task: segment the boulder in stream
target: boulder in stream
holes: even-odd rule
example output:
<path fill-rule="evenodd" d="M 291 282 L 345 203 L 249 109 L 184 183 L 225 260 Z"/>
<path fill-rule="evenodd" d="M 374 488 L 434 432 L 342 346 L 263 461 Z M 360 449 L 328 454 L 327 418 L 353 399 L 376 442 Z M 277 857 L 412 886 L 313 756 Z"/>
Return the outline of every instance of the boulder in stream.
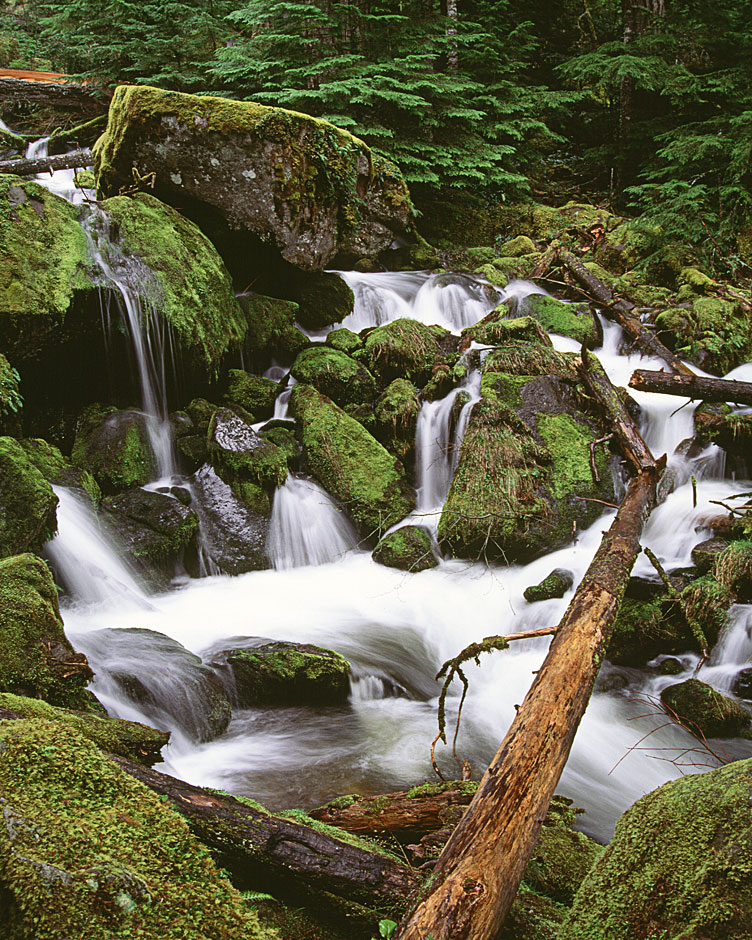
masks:
<path fill-rule="evenodd" d="M 298 320 L 305 329 L 316 331 L 342 321 L 354 310 L 354 294 L 349 285 L 335 273 L 322 272 L 311 275 L 304 280 L 299 291 L 299 301 Z"/>
<path fill-rule="evenodd" d="M 514 317 L 530 316 L 537 320 L 547 332 L 568 336 L 592 349 L 598 346 L 602 343 L 602 330 L 589 305 L 585 303 L 566 303 L 546 294 L 532 293 L 527 295 L 515 304 Z"/>
<path fill-rule="evenodd" d="M 674 940 L 727 940 L 752 936 L 752 760 L 743 760 L 708 772 L 685 776 L 668 783 L 638 800 L 619 820 L 613 840 L 592 868 L 575 896 L 571 911 L 557 936 L 559 940 L 630 940 L 665 937 Z"/>
<path fill-rule="evenodd" d="M 529 586 L 523 593 L 524 598 L 529 602 L 534 602 L 563 597 L 566 592 L 574 585 L 572 573 L 565 569 L 558 568 L 553 570 L 539 584 Z"/>
<path fill-rule="evenodd" d="M 115 407 L 96 403 L 86 408 L 79 418 L 71 458 L 74 465 L 91 473 L 103 491 L 107 493 L 117 492 L 145 484 L 155 476 L 157 465 L 149 440 L 146 417 L 142 412 L 133 410 L 118 411 Z"/>
<path fill-rule="evenodd" d="M 324 705 L 345 703 L 349 693 L 350 665 L 346 659 L 334 651 L 308 644 L 259 640 L 256 645 L 224 649 L 213 657 L 213 666 L 230 671 L 238 703 L 242 708 L 265 704 L 288 705 Z"/>
<path fill-rule="evenodd" d="M 0 437 L 0 558 L 28 551 L 40 550 L 43 543 L 54 535 L 57 528 L 56 511 L 58 500 L 47 481 L 34 464 L 18 441 L 9 437 Z"/>
<path fill-rule="evenodd" d="M 418 389 L 408 379 L 395 379 L 388 386 L 376 402 L 374 412 L 376 421 L 375 434 L 388 450 L 405 463 L 412 459 L 414 455 L 416 428 L 421 405 L 418 396 Z"/>
<path fill-rule="evenodd" d="M 64 633 L 59 610 L 57 590 L 49 569 L 42 559 L 27 553 L 0 560 L 0 691 L 41 698 L 53 704 L 86 710 L 90 703 L 85 687 L 92 676 L 86 657 L 74 651 Z"/>
<path fill-rule="evenodd" d="M 403 177 L 395 165 L 373 154 L 362 141 L 318 118 L 256 103 L 190 95 L 143 86 L 118 86 L 111 101 L 108 127 L 94 148 L 99 193 L 112 196 L 124 185 L 132 185 L 134 168 L 142 175 L 154 173 L 154 193 L 163 201 L 185 208 L 193 218 L 221 219 L 231 232 L 253 233 L 259 243 L 274 244 L 284 259 L 302 270 L 317 271 L 328 265 L 377 255 L 412 224 L 410 197 Z"/>
<path fill-rule="evenodd" d="M 301 352 L 296 359 L 291 370 L 293 377 L 303 384 L 311 385 L 342 407 L 351 404 L 373 402 L 377 395 L 376 381 L 367 368 L 346 353 L 327 346 L 314 346 Z"/>
<path fill-rule="evenodd" d="M 686 725 L 693 734 L 700 733 L 708 738 L 725 738 L 741 736 L 752 738 L 752 714 L 739 703 L 717 691 L 709 685 L 696 679 L 689 679 L 684 682 L 671 685 L 661 691 L 661 701 L 677 715 L 682 724 Z"/>
<path fill-rule="evenodd" d="M 434 554 L 430 536 L 426 530 L 419 526 L 403 526 L 383 538 L 376 547 L 373 553 L 373 559 L 378 563 L 385 566 L 409 572 L 418 572 L 437 567 L 438 562 Z"/>
<path fill-rule="evenodd" d="M 429 326 L 414 320 L 402 318 L 390 322 L 370 332 L 365 341 L 363 357 L 372 372 L 385 384 L 397 378 L 406 378 L 421 387 L 431 378 L 434 367 L 444 362 L 445 356 L 456 347 L 456 338 L 439 326 Z"/>
<path fill-rule="evenodd" d="M 261 421 L 271 417 L 274 411 L 274 404 L 280 388 L 278 384 L 270 379 L 266 378 L 238 369 L 230 369 L 227 374 L 227 387 L 224 397 L 225 403 L 230 407 L 240 407 L 253 416 L 254 421 Z"/>
<path fill-rule="evenodd" d="M 264 370 L 272 359 L 286 363 L 291 363 L 299 352 L 306 348 L 310 343 L 308 337 L 295 326 L 298 308 L 297 303 L 286 300 L 254 293 L 244 293 L 237 297 L 246 319 L 247 328 L 243 345 L 244 360 L 260 371 Z"/>

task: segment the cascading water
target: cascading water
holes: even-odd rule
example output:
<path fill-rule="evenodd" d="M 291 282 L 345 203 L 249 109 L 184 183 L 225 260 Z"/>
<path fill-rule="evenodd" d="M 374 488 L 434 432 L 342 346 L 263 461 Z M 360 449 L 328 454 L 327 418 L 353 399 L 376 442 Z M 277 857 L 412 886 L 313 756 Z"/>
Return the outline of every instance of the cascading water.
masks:
<path fill-rule="evenodd" d="M 277 497 L 268 545 L 275 569 L 187 582 L 178 590 L 150 597 L 148 606 L 137 610 L 116 600 L 68 605 L 63 617 L 74 645 L 95 650 L 97 631 L 138 627 L 166 635 L 193 653 L 207 655 L 231 639 L 261 637 L 310 643 L 335 649 L 353 663 L 352 695 L 347 705 L 328 709 L 292 708 L 236 710 L 227 732 L 203 744 L 180 732 L 165 751 L 166 768 L 184 779 L 253 796 L 273 808 L 315 805 L 344 792 L 376 793 L 433 778 L 427 749 L 435 734 L 437 685 L 433 677 L 442 663 L 478 637 L 549 626 L 560 619 L 575 587 L 562 598 L 528 605 L 522 592 L 557 567 L 570 570 L 576 587 L 614 514 L 610 509 L 569 546 L 523 566 L 493 567 L 452 560 L 417 575 L 376 565 L 368 553 L 354 550 L 354 533 L 338 526 L 344 519 L 329 498 L 306 479 L 292 477 Z M 663 718 L 632 720 L 645 711 L 639 696 L 656 694 L 666 677 L 633 670 L 628 673 L 629 688 L 607 691 L 609 671 L 593 697 L 579 731 L 559 789 L 587 809 L 582 826 L 592 834 L 608 839 L 616 817 L 635 799 L 679 772 L 672 764 L 651 758 L 679 752 L 691 741 L 680 727 L 665 727 L 650 736 L 651 752 L 633 746 Z M 343 275 L 356 293 L 356 311 L 345 325 L 357 330 L 406 315 L 449 326 L 455 331 L 484 315 L 500 298 L 487 286 L 466 278 L 449 282 L 460 289 L 450 291 L 429 274 Z M 530 640 L 469 667 L 470 691 L 464 707 L 459 752 L 480 772 L 496 749 L 545 654 L 548 640 Z M 675 489 L 654 513 L 642 538 L 670 568 L 689 564 L 691 547 L 699 541 L 714 498 L 724 499 L 750 488 L 749 482 L 718 479 L 722 467 L 712 454 L 673 460 Z M 455 392 L 442 401 L 424 405 L 416 440 L 420 511 L 436 513 L 446 492 L 462 429 Z M 752 605 L 737 605 L 703 678 L 725 689 L 751 653 Z M 691 406 L 671 416 L 681 401 L 643 394 L 643 430 L 656 453 L 671 452 L 691 431 Z M 624 385 L 627 372 L 652 362 L 620 356 L 621 330 L 604 322 L 604 347 L 596 351 L 611 379 Z M 110 686 L 104 693 L 109 709 L 123 717 L 149 716 Z M 206 467 L 205 503 L 214 501 L 219 480 Z M 465 418 L 478 391 L 478 375 L 470 373 Z M 640 558 L 635 573 L 654 574 L 646 559 Z M 681 657 L 689 676 L 698 659 L 688 654 Z M 452 756 L 438 755 L 448 775 L 453 773 Z M 70 545 L 67 526 L 62 526 L 58 549 Z M 285 399 L 280 396 L 275 417 L 287 418 Z M 504 292 L 535 290 L 534 285 L 517 284 Z M 558 348 L 576 349 L 569 340 L 553 338 Z M 459 699 L 447 702 L 450 724 Z M 695 508 L 690 474 L 698 480 Z"/>

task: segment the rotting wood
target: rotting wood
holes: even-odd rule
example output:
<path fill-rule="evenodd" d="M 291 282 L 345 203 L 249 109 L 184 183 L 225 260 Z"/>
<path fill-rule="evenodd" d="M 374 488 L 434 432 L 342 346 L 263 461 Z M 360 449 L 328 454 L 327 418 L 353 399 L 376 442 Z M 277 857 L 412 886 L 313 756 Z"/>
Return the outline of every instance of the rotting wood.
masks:
<path fill-rule="evenodd" d="M 93 166 L 93 157 L 90 148 L 83 148 L 68 153 L 49 157 L 31 158 L 24 158 L 4 161 L 0 161 L 0 173 L 26 177 L 48 172 L 52 173 L 56 170 L 82 168 Z"/>
<path fill-rule="evenodd" d="M 712 402 L 730 402 L 741 404 L 752 405 L 752 382 L 717 378 L 711 378 L 693 375 L 680 375 L 650 370 L 636 370 L 629 381 L 629 386 L 641 391 L 656 392 Z"/>
<path fill-rule="evenodd" d="M 106 112 L 109 106 L 111 92 L 97 86 L 57 80 L 51 81 L 31 80 L 0 76 L 0 100 L 17 104 L 43 105 L 62 110 L 93 114 Z"/>
<path fill-rule="evenodd" d="M 639 538 L 655 500 L 657 482 L 665 460 L 647 466 L 630 481 L 623 501 L 554 636 L 549 652 L 499 749 L 482 780 L 477 793 L 439 857 L 428 892 L 397 929 L 393 940 L 492 940 L 506 917 L 532 854 L 542 823 L 567 759 L 578 726 L 589 700 L 635 560 L 640 550 Z"/>
<path fill-rule="evenodd" d="M 636 311 L 636 305 L 627 300 L 616 295 L 574 255 L 570 252 L 560 249 L 557 253 L 557 260 L 601 306 L 603 314 L 619 324 L 644 353 L 662 359 L 673 372 L 689 375 L 693 375 L 692 370 L 651 332 L 644 327 Z"/>

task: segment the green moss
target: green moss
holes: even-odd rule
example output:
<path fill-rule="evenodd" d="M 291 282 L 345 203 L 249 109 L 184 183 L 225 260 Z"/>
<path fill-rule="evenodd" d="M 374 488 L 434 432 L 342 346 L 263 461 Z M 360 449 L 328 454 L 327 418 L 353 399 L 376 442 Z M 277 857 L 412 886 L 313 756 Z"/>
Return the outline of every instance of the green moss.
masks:
<path fill-rule="evenodd" d="M 299 385 L 293 388 L 290 403 L 291 412 L 298 419 L 298 433 L 308 465 L 325 488 L 341 502 L 364 537 L 379 536 L 411 511 L 415 503 L 414 493 L 405 480 L 403 467 L 356 421 L 311 387 Z"/>
<path fill-rule="evenodd" d="M 293 376 L 300 382 L 312 386 L 341 406 L 353 403 L 371 402 L 376 398 L 377 392 L 375 379 L 366 368 L 346 353 L 330 347 L 316 346 L 300 352 L 291 370 Z"/>
<path fill-rule="evenodd" d="M 285 453 L 269 440 L 260 436 L 240 417 L 227 409 L 219 409 L 214 412 L 208 431 L 210 461 L 227 483 L 249 483 L 272 491 L 285 483 L 288 475 L 287 458 Z"/>
<path fill-rule="evenodd" d="M 614 627 L 607 653 L 608 660 L 617 665 L 642 667 L 660 653 L 677 653 L 694 646 L 694 640 L 679 616 L 669 616 L 661 599 L 644 600 L 627 597 L 621 603 Z"/>
<path fill-rule="evenodd" d="M 593 314 L 587 304 L 574 304 L 564 303 L 544 294 L 529 294 L 520 304 L 520 312 L 534 317 L 547 332 L 567 336 L 592 348 L 599 345 L 600 337 Z"/>
<path fill-rule="evenodd" d="M 377 563 L 390 567 L 409 572 L 418 572 L 436 567 L 438 563 L 434 556 L 430 537 L 425 530 L 417 526 L 405 526 L 388 535 L 380 541 L 373 553 L 373 558 Z"/>
<path fill-rule="evenodd" d="M 495 940 L 557 940 L 560 925 L 567 911 L 566 906 L 540 894 L 523 882 L 500 931 Z"/>
<path fill-rule="evenodd" d="M 718 557 L 715 564 L 715 576 L 718 582 L 740 601 L 747 603 L 752 599 L 752 540 L 739 540 L 731 543 Z"/>
<path fill-rule="evenodd" d="M 150 765 L 161 759 L 159 752 L 168 742 L 169 734 L 132 721 L 77 712 L 53 706 L 41 700 L 0 692 L 0 706 L 24 718 L 37 719 L 53 722 L 82 736 L 106 752 Z"/>
<path fill-rule="evenodd" d="M 325 272 L 308 276 L 300 289 L 298 319 L 305 329 L 318 330 L 343 320 L 353 311 L 354 301 L 353 291 L 345 281 L 336 274 Z"/>
<path fill-rule="evenodd" d="M 0 430 L 4 424 L 17 419 L 23 406 L 23 399 L 20 392 L 20 375 L 4 355 L 0 352 Z"/>
<path fill-rule="evenodd" d="M 307 815 L 304 811 L 292 809 L 283 812 L 278 815 L 292 820 L 339 841 L 398 862 L 404 862 L 404 857 L 390 850 L 378 840 L 351 833 L 315 819 Z"/>
<path fill-rule="evenodd" d="M 642 798 L 621 817 L 613 840 L 584 881 L 560 933 L 559 940 L 633 940 L 638 937 L 664 937 L 673 940 L 698 940 L 702 938 L 745 938 L 752 935 L 752 819 L 752 760 L 736 762 L 708 773 L 687 776 L 671 782 Z"/>
<path fill-rule="evenodd" d="M 0 878 L 6 903 L 0 920 L 9 939 L 33 936 L 38 940 L 52 940 L 63 936 L 91 940 L 161 937 L 167 940 L 206 937 L 215 940 L 273 940 L 277 933 L 264 931 L 239 894 L 218 871 L 206 850 L 190 832 L 186 822 L 157 796 L 102 755 L 98 747 L 75 730 L 37 718 L 0 724 L 0 787 L 6 800 L 6 817 L 13 821 L 0 832 Z"/>
<path fill-rule="evenodd" d="M 361 338 L 357 334 L 346 328 L 339 328 L 328 333 L 326 339 L 326 345 L 350 355 L 357 350 L 362 348 L 363 344 Z"/>
<path fill-rule="evenodd" d="M 391 322 L 372 331 L 365 340 L 365 356 L 372 372 L 384 381 L 390 381 L 396 378 L 406 378 L 421 386 L 430 378 L 432 370 L 442 359 L 439 349 L 440 339 L 447 334 L 445 330 L 430 327 L 416 321 L 403 318 Z"/>
<path fill-rule="evenodd" d="M 691 618 L 697 623 L 711 646 L 715 643 L 726 621 L 728 610 L 734 602 L 733 596 L 726 587 L 710 576 L 705 576 L 694 581 L 683 590 L 681 595 L 682 603 Z"/>
<path fill-rule="evenodd" d="M 513 258 L 533 253 L 537 251 L 535 244 L 530 238 L 524 235 L 520 235 L 515 238 L 505 242 L 499 247 L 499 253 L 501 256 Z"/>
<path fill-rule="evenodd" d="M 439 782 L 426 783 L 416 786 L 407 791 L 406 795 L 408 799 L 419 799 L 425 797 L 430 797 L 438 795 L 448 790 L 457 790 L 467 795 L 474 795 L 477 790 L 479 785 L 478 781 L 469 781 L 453 781 L 438 783 Z"/>
<path fill-rule="evenodd" d="M 701 734 L 708 738 L 721 738 L 741 736 L 752 737 L 751 721 L 752 717 L 739 703 L 717 691 L 709 685 L 693 678 L 683 682 L 668 686 L 661 691 L 661 700 L 694 735 Z"/>
<path fill-rule="evenodd" d="M 40 438 L 27 438 L 19 441 L 31 463 L 35 466 L 46 480 L 50 483 L 77 487 L 85 492 L 94 506 L 98 505 L 102 495 L 100 487 L 90 472 L 72 467 L 70 462 L 57 447 Z"/>
<path fill-rule="evenodd" d="M 463 336 L 468 336 L 473 340 L 481 344 L 496 346 L 518 341 L 541 344 L 552 347 L 551 341 L 538 322 L 533 317 L 519 317 L 509 318 L 509 308 L 502 304 L 497 307 L 478 323 L 461 331 Z"/>
<path fill-rule="evenodd" d="M 118 412 L 114 407 L 95 403 L 86 408 L 79 418 L 71 458 L 74 465 L 80 469 L 89 471 L 104 492 L 115 492 L 143 485 L 153 478 L 156 471 L 156 461 L 152 451 L 143 415 L 138 412 Z"/>
<path fill-rule="evenodd" d="M 686 267 L 681 270 L 676 279 L 677 288 L 688 287 L 693 293 L 700 294 L 706 294 L 711 292 L 718 284 L 714 280 L 695 267 Z"/>
<path fill-rule="evenodd" d="M 9 437 L 0 437 L 0 558 L 29 550 L 39 550 L 44 542 L 53 536 L 57 529 L 56 510 L 58 500 L 44 477 L 34 465 L 18 441 Z"/>
<path fill-rule="evenodd" d="M 84 656 L 74 653 L 64 634 L 59 611 L 57 591 L 48 567 L 42 559 L 30 554 L 22 554 L 0 560 L 0 635 L 3 639 L 0 661 L 0 691 L 9 692 L 43 698 L 51 703 L 68 707 L 86 707 L 87 702 L 84 687 L 92 675 Z"/>
<path fill-rule="evenodd" d="M 575 354 L 562 354 L 551 347 L 536 342 L 514 341 L 501 344 L 488 353 L 483 362 L 483 375 L 491 373 L 506 373 L 512 376 L 520 376 L 529 377 L 542 374 L 555 375 L 565 379 L 576 380 L 578 376 Z"/>
<path fill-rule="evenodd" d="M 724 374 L 747 359 L 752 351 L 752 324 L 740 303 L 709 296 L 697 296 L 692 292 L 693 300 L 691 309 L 676 307 L 660 312 L 656 318 L 656 323 L 664 333 L 663 337 L 679 354 L 692 360 L 706 370 L 720 374 Z"/>
<path fill-rule="evenodd" d="M 536 585 L 526 588 L 522 595 L 530 603 L 556 598 L 561 598 L 573 586 L 573 579 L 570 572 L 562 569 L 556 569 Z"/>
<path fill-rule="evenodd" d="M 395 379 L 378 399 L 375 406 L 376 434 L 389 451 L 401 460 L 406 460 L 412 456 L 415 443 L 415 433 L 420 407 L 417 388 L 406 379 Z"/>
<path fill-rule="evenodd" d="M 238 299 L 247 324 L 244 346 L 244 350 L 259 368 L 264 367 L 272 357 L 284 362 L 292 362 L 298 353 L 311 344 L 305 334 L 294 326 L 299 305 L 288 301 L 256 294 L 244 294 Z"/>
<path fill-rule="evenodd" d="M 279 391 L 279 386 L 271 380 L 237 369 L 230 369 L 227 374 L 227 390 L 223 400 L 230 406 L 240 406 L 253 416 L 255 420 L 262 420 L 272 415 L 276 398 Z"/>
<path fill-rule="evenodd" d="M 131 197 L 119 196 L 104 201 L 103 208 L 117 224 L 120 243 L 126 253 L 142 260 L 154 276 L 155 281 L 148 298 L 174 329 L 183 348 L 196 356 L 208 371 L 217 372 L 222 356 L 230 349 L 238 346 L 245 334 L 246 320 L 235 298 L 230 276 L 215 248 L 198 227 L 175 210 L 146 193 L 138 193 Z"/>
<path fill-rule="evenodd" d="M 552 455 L 553 463 L 552 482 L 551 489 L 556 499 L 564 499 L 575 493 L 580 495 L 589 494 L 593 486 L 593 476 L 590 464 L 590 444 L 593 440 L 592 433 L 568 414 L 539 414 L 537 418 L 537 430 Z M 596 465 L 601 479 L 609 474 L 609 469 L 605 451 L 601 448 L 596 454 Z"/>

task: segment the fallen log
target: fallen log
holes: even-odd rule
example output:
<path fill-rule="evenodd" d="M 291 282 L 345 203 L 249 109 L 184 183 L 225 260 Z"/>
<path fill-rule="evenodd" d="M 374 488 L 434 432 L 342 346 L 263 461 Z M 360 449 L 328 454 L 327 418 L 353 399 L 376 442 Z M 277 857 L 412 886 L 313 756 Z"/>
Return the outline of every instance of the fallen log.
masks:
<path fill-rule="evenodd" d="M 623 452 L 638 473 L 655 466 L 654 458 L 628 412 L 619 392 L 613 385 L 598 359 L 584 347 L 582 348 L 580 374 L 589 392 L 602 408 L 608 418 Z"/>
<path fill-rule="evenodd" d="M 93 166 L 93 158 L 91 150 L 87 148 L 83 148 L 64 154 L 49 157 L 31 158 L 24 158 L 12 160 L 0 161 L 0 173 L 11 174 L 24 177 L 31 176 L 47 172 L 52 173 L 56 170 L 65 169 L 83 168 Z"/>
<path fill-rule="evenodd" d="M 717 402 L 733 402 L 739 404 L 752 405 L 752 382 L 715 378 L 709 378 L 693 375 L 679 375 L 649 370 L 635 370 L 629 382 L 629 386 L 642 391 L 655 392 L 686 397 L 692 399 Z"/>
<path fill-rule="evenodd" d="M 27 104 L 48 106 L 63 110 L 90 114 L 103 113 L 107 111 L 111 94 L 103 89 L 94 86 L 59 80 L 51 81 L 31 80 L 12 77 L 0 77 L 0 101 L 8 101 L 17 104 Z"/>
<path fill-rule="evenodd" d="M 395 931 L 394 940 L 491 940 L 495 937 L 510 908 L 535 847 L 542 823 L 567 759 L 579 722 L 585 712 L 637 554 L 642 530 L 653 504 L 663 462 L 649 466 L 631 480 L 623 501 L 554 636 L 549 652 L 473 799 L 439 857 L 426 895 Z"/>
<path fill-rule="evenodd" d="M 662 359 L 673 372 L 689 375 L 693 374 L 690 368 L 652 333 L 643 326 L 639 316 L 635 313 L 637 306 L 626 299 L 619 298 L 597 277 L 585 267 L 583 263 L 570 252 L 560 249 L 557 254 L 558 261 L 588 292 L 602 307 L 602 311 L 606 317 L 618 323 L 644 353 Z"/>

